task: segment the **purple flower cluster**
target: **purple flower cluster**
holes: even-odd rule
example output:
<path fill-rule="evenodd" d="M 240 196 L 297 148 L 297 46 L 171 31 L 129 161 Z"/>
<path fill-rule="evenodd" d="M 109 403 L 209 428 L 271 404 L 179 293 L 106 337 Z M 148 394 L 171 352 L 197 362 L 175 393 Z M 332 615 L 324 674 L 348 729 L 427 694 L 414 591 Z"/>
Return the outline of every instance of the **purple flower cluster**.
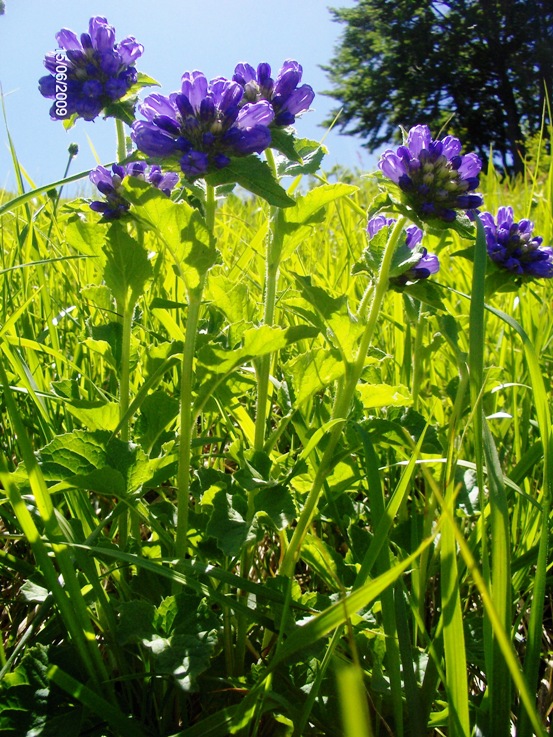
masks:
<path fill-rule="evenodd" d="M 283 127 L 291 125 L 295 122 L 295 117 L 308 110 L 314 98 L 315 94 L 312 88 L 306 84 L 299 86 L 303 72 L 302 66 L 296 60 L 285 60 L 275 80 L 271 76 L 271 66 L 266 63 L 259 64 L 256 71 L 249 63 L 239 63 L 234 70 L 233 80 L 241 85 L 244 90 L 244 101 L 253 103 L 263 100 L 270 102 L 275 116 L 272 125 L 276 127 Z"/>
<path fill-rule="evenodd" d="M 553 278 L 553 247 L 541 245 L 543 241 L 542 237 L 532 235 L 534 226 L 532 221 L 525 219 L 515 222 L 512 207 L 500 207 L 495 219 L 489 212 L 485 212 L 480 215 L 486 236 L 487 251 L 492 261 L 502 268 L 514 274 L 533 277 Z"/>
<path fill-rule="evenodd" d="M 483 202 L 482 195 L 471 193 L 477 188 L 482 164 L 479 158 L 473 153 L 461 155 L 461 143 L 456 137 L 447 136 L 441 140 L 433 140 L 429 128 L 424 125 L 418 125 L 410 129 L 406 142 L 395 151 L 388 149 L 382 155 L 378 165 L 384 175 L 400 187 L 405 204 L 410 206 L 420 219 L 427 220 L 438 219 L 449 223 L 455 219 L 457 210 L 465 211 L 480 207 Z"/>
<path fill-rule="evenodd" d="M 115 41 L 115 30 L 104 17 L 97 16 L 90 19 L 88 33 L 81 34 L 80 40 L 73 31 L 64 28 L 55 35 L 60 48 L 63 52 L 48 52 L 43 63 L 50 74 L 39 79 L 39 91 L 45 97 L 56 101 L 52 107 L 50 113 L 52 119 L 58 119 L 75 114 L 79 117 L 90 121 L 97 117 L 106 106 L 122 98 L 137 79 L 137 72 L 133 64 L 143 54 L 143 46 L 130 36 L 117 43 Z M 60 102 L 64 102 L 63 115 L 60 115 Z"/>
<path fill-rule="evenodd" d="M 149 95 L 139 109 L 147 120 L 134 122 L 131 135 L 138 149 L 153 158 L 177 158 L 185 175 L 192 179 L 206 175 L 209 171 L 227 166 L 232 157 L 246 156 L 252 153 L 260 153 L 270 144 L 271 138 L 269 127 L 275 116 L 270 103 L 264 100 L 253 103 L 243 103 L 244 90 L 238 83 L 221 77 L 208 81 L 201 71 L 186 72 L 182 78 L 181 91 L 167 96 L 156 94 Z"/>
<path fill-rule="evenodd" d="M 178 174 L 172 172 L 164 173 L 158 165 L 149 166 L 144 162 L 134 162 L 124 166 L 116 164 L 112 166 L 111 172 L 103 166 L 99 166 L 92 170 L 89 175 L 90 179 L 106 199 L 102 201 L 94 201 L 89 204 L 91 209 L 102 214 L 104 220 L 112 220 L 121 218 L 129 211 L 130 203 L 121 195 L 121 183 L 126 176 L 135 177 L 149 182 L 169 197 L 172 190 L 179 180 Z"/>
<path fill-rule="evenodd" d="M 437 273 L 440 267 L 438 257 L 434 254 L 428 252 L 426 248 L 420 246 L 423 235 L 422 230 L 413 224 L 405 228 L 405 244 L 409 250 L 415 251 L 420 255 L 420 259 L 399 275 L 394 277 L 389 281 L 398 286 L 403 286 L 410 282 L 428 278 L 431 275 Z M 397 221 L 393 218 L 387 218 L 382 215 L 378 215 L 369 220 L 367 228 L 369 239 L 375 236 L 383 227 L 387 227 L 392 225 Z"/>

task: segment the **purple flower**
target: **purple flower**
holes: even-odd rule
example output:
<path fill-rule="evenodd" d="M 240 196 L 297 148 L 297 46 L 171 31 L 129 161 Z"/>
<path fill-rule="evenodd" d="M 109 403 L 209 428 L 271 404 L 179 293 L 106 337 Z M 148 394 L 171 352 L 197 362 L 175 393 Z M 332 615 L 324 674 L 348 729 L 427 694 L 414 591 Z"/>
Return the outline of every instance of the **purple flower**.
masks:
<path fill-rule="evenodd" d="M 479 175 L 482 165 L 480 159 L 473 153 L 461 155 L 461 143 L 457 138 L 447 136 L 441 140 L 432 140 L 429 128 L 424 125 L 417 125 L 409 131 L 406 142 L 395 151 L 388 149 L 382 155 L 378 165 L 386 177 L 399 186 L 404 203 L 410 206 L 421 220 L 439 219 L 445 222 L 452 222 L 456 216 L 456 210 L 472 210 L 481 206 L 483 202 L 482 195 L 473 193 L 479 183 Z"/>
<path fill-rule="evenodd" d="M 502 268 L 514 274 L 534 277 L 549 278 L 553 277 L 553 247 L 541 245 L 544 238 L 537 236 L 532 236 L 534 225 L 532 221 L 525 219 L 515 222 L 512 207 L 499 207 L 496 219 L 488 212 L 482 213 L 480 217 L 483 224 L 486 237 L 487 250 L 492 261 Z"/>
<path fill-rule="evenodd" d="M 90 172 L 89 178 L 106 198 L 102 201 L 94 201 L 90 203 L 90 208 L 94 211 L 102 213 L 103 219 L 108 220 L 118 219 L 126 215 L 130 207 L 130 203 L 121 195 L 121 183 L 126 176 L 131 176 L 149 182 L 169 197 L 173 188 L 177 183 L 179 178 L 178 174 L 170 172 L 164 173 L 158 165 L 147 166 L 146 162 L 139 161 L 128 164 L 124 166 L 116 164 L 112 166 L 111 172 L 103 166 L 98 166 Z"/>
<path fill-rule="evenodd" d="M 278 127 L 283 127 L 291 125 L 295 122 L 295 117 L 308 110 L 314 98 L 315 94 L 312 88 L 306 84 L 298 86 L 301 82 L 303 70 L 300 64 L 293 60 L 285 60 L 275 80 L 271 79 L 271 67 L 266 63 L 259 64 L 256 71 L 251 65 L 242 62 L 235 67 L 233 79 L 244 88 L 244 100 L 248 102 L 257 102 L 262 99 L 271 103 L 275 114 L 273 126 Z"/>
<path fill-rule="evenodd" d="M 439 261 L 436 255 L 428 252 L 426 248 L 420 246 L 424 232 L 414 224 L 405 228 L 405 240 L 398 250 L 407 249 L 419 258 L 413 263 L 412 258 L 410 264 L 403 272 L 392 277 L 389 281 L 396 286 L 404 286 L 410 282 L 428 278 L 432 274 L 438 273 L 439 267 Z M 382 228 L 392 226 L 397 220 L 378 215 L 368 221 L 367 232 L 371 240 Z"/>
<path fill-rule="evenodd" d="M 74 114 L 86 120 L 94 120 L 106 106 L 123 97 L 137 80 L 137 73 L 133 63 L 143 54 L 143 46 L 132 37 L 127 37 L 119 42 L 115 43 L 115 30 L 104 17 L 97 16 L 90 19 L 88 33 L 81 34 L 80 40 L 73 31 L 64 28 L 55 35 L 60 51 L 46 53 L 44 64 L 50 74 L 39 79 L 39 91 L 45 98 L 56 99 L 49 113 L 53 120 L 65 119 Z"/>
<path fill-rule="evenodd" d="M 178 158 L 183 173 L 192 179 L 206 175 L 210 171 L 227 166 L 232 158 L 261 152 L 270 144 L 271 138 L 269 127 L 275 116 L 270 104 L 265 101 L 243 104 L 244 91 L 238 83 L 219 77 L 208 81 L 203 73 L 194 71 L 185 73 L 182 78 L 181 91 L 173 93 L 168 97 L 154 93 L 146 98 L 139 110 L 148 120 L 135 122 L 132 127 L 131 137 L 139 150 L 154 158 Z"/>

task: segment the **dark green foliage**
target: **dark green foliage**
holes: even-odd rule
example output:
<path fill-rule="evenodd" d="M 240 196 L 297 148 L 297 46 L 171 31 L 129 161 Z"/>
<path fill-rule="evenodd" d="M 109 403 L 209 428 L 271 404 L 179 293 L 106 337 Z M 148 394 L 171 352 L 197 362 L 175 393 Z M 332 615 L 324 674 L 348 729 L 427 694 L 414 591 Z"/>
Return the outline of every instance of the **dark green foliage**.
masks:
<path fill-rule="evenodd" d="M 342 109 L 339 125 L 344 132 L 362 135 L 370 152 L 400 136 L 399 125 L 408 128 L 416 124 L 429 124 L 436 133 L 442 125 L 462 140 L 466 148 L 486 157 L 491 147 L 504 164 L 521 171 L 524 149 L 523 138 L 540 130 L 546 90 L 550 100 L 553 81 L 553 8 L 548 0 L 501 2 L 497 0 L 454 0 L 445 4 L 428 0 L 358 0 L 354 8 L 333 8 L 335 20 L 345 25 L 342 40 L 326 70 L 333 85 L 329 94 L 338 100 Z"/>

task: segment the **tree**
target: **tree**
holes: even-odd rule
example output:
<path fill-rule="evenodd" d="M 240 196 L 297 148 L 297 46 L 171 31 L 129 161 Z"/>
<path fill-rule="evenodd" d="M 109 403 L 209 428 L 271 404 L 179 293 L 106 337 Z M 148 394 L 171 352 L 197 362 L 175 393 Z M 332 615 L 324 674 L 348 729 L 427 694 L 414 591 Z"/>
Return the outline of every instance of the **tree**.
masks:
<path fill-rule="evenodd" d="M 524 139 L 540 130 L 545 101 L 550 100 L 553 86 L 553 0 L 451 0 L 447 3 L 428 0 L 356 0 L 356 7 L 331 9 L 334 20 L 345 25 L 344 33 L 329 65 L 324 67 L 334 88 L 326 94 L 338 99 L 342 109 L 338 124 L 343 133 L 359 135 L 366 139 L 363 145 L 370 151 L 401 137 L 398 129 L 426 122 L 435 133 L 442 127 L 462 140 L 465 150 L 473 150 L 486 160 L 491 149 L 507 169 L 521 171 L 525 152 Z"/>

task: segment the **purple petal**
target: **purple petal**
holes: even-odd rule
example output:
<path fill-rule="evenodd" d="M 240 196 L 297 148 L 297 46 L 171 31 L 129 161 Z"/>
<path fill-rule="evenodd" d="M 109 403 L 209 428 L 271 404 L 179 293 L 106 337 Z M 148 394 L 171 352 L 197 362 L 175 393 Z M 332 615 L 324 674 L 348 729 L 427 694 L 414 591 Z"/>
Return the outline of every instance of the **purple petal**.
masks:
<path fill-rule="evenodd" d="M 368 221 L 367 227 L 367 231 L 370 239 L 371 238 L 384 227 L 392 224 L 397 221 L 392 218 L 387 218 L 383 215 L 377 215 Z"/>
<path fill-rule="evenodd" d="M 411 225 L 405 229 L 406 237 L 406 245 L 412 250 L 419 246 L 422 240 L 423 235 L 423 231 L 415 225 Z"/>
<path fill-rule="evenodd" d="M 481 171 L 482 163 L 478 156 L 474 153 L 470 153 L 462 157 L 462 162 L 458 170 L 462 178 L 477 177 Z"/>
<path fill-rule="evenodd" d="M 62 28 L 59 32 L 54 35 L 58 43 L 59 47 L 65 50 L 78 50 L 82 51 L 82 46 L 80 41 L 76 34 L 72 31 L 70 29 Z"/>
<path fill-rule="evenodd" d="M 55 77 L 51 75 L 47 75 L 39 79 L 39 90 L 40 94 L 46 98 L 50 98 L 51 99 L 55 98 L 56 90 L 56 82 Z"/>
<path fill-rule="evenodd" d="M 169 134 L 161 130 L 151 122 L 136 121 L 132 126 L 131 133 L 131 137 L 138 149 L 150 156 L 159 157 L 171 156 L 180 152 L 178 142 Z"/>
<path fill-rule="evenodd" d="M 154 118 L 159 115 L 175 118 L 176 112 L 175 106 L 169 98 L 158 93 L 152 93 L 146 97 L 143 103 L 139 107 L 140 112 L 151 122 Z"/>
<path fill-rule="evenodd" d="M 246 63 L 240 63 L 235 66 L 233 80 L 243 85 L 256 80 L 256 73 L 254 68 L 250 64 Z"/>
<path fill-rule="evenodd" d="M 260 101 L 256 103 L 248 103 L 240 110 L 235 124 L 240 128 L 244 129 L 256 126 L 268 126 L 274 118 L 274 112 L 270 103 L 266 101 Z"/>
<path fill-rule="evenodd" d="M 430 129 L 425 125 L 418 125 L 411 128 L 408 134 L 407 141 L 407 146 L 413 157 L 418 157 L 421 151 L 428 148 L 432 139 L 431 136 Z"/>
<path fill-rule="evenodd" d="M 201 72 L 196 70 L 192 72 L 185 72 L 182 77 L 182 83 L 181 87 L 182 93 L 188 97 L 190 103 L 196 112 L 199 111 L 201 100 L 207 95 L 208 89 L 208 83 L 205 75 Z"/>
<path fill-rule="evenodd" d="M 308 110 L 315 96 L 313 89 L 308 85 L 303 85 L 293 91 L 285 102 L 285 107 L 288 112 L 295 116 Z"/>
<path fill-rule="evenodd" d="M 138 43 L 134 37 L 130 36 L 124 39 L 120 42 L 118 42 L 116 48 L 121 57 L 122 63 L 126 65 L 131 65 L 144 53 L 144 46 Z"/>
<path fill-rule="evenodd" d="M 385 176 L 397 184 L 400 180 L 401 177 L 406 175 L 405 167 L 403 162 L 391 149 L 387 149 L 382 155 L 378 163 L 378 166 Z"/>
<path fill-rule="evenodd" d="M 90 19 L 89 24 L 89 34 L 94 48 L 100 52 L 113 50 L 115 39 L 115 30 L 113 26 L 110 26 L 106 18 L 99 16 L 97 16 Z"/>
<path fill-rule="evenodd" d="M 443 152 L 447 159 L 451 161 L 455 157 L 459 155 L 462 147 L 460 140 L 452 136 L 447 135 L 442 141 L 443 147 Z"/>
<path fill-rule="evenodd" d="M 196 151 L 191 151 L 181 158 L 180 162 L 181 168 L 184 174 L 191 177 L 197 177 L 202 176 L 208 171 L 208 156 L 204 153 Z"/>

